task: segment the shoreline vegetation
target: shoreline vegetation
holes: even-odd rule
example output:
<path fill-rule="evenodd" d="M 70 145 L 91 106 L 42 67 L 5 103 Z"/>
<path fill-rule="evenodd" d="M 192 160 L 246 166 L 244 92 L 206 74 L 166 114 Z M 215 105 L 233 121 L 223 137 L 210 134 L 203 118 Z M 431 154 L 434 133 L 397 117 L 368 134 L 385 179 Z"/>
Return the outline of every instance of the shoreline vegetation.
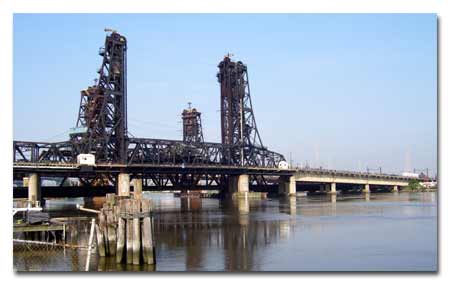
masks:
<path fill-rule="evenodd" d="M 402 191 L 413 192 L 434 192 L 438 190 L 438 188 L 437 186 L 429 187 L 424 186 L 419 182 L 420 181 L 415 179 L 410 181 L 409 180 L 408 186 L 404 187 L 402 190 Z"/>

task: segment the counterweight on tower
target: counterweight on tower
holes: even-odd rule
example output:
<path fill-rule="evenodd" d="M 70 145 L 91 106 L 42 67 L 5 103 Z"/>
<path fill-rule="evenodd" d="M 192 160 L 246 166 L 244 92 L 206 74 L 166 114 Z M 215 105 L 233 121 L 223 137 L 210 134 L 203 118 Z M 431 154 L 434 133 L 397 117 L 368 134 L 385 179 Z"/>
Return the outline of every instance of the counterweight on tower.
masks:
<path fill-rule="evenodd" d="M 204 142 L 202 130 L 201 117 L 201 113 L 196 110 L 196 108 L 191 108 L 191 104 L 189 102 L 189 107 L 183 110 L 182 114 L 183 130 L 183 141 L 189 143 L 200 143 Z"/>
<path fill-rule="evenodd" d="M 127 99 L 126 76 L 126 58 L 127 42 L 125 37 L 114 31 L 106 36 L 104 47 L 100 48 L 99 55 L 103 58 L 101 67 L 98 72 L 99 78 L 96 84 L 81 92 L 81 98 L 79 112 L 76 127 L 71 134 L 71 140 L 76 148 L 78 153 L 91 153 L 95 155 L 97 161 L 119 162 L 126 163 L 127 147 Z"/>
<path fill-rule="evenodd" d="M 218 64 L 219 70 L 217 77 L 220 84 L 222 144 L 229 146 L 226 154 L 225 152 L 224 158 L 233 164 L 246 165 L 256 164 L 256 148 L 264 149 L 256 124 L 251 101 L 248 78 L 247 67 L 241 61 L 233 62 L 228 55 Z"/>

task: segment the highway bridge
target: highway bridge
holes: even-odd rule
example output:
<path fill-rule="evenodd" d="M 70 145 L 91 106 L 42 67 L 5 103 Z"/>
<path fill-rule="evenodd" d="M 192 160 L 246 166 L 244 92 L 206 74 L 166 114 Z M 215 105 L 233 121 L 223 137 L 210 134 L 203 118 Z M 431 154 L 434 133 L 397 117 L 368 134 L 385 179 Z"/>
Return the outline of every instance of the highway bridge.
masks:
<path fill-rule="evenodd" d="M 189 165 L 119 164 L 97 164 L 93 166 L 89 166 L 72 163 L 39 163 L 15 162 L 13 168 L 15 179 L 24 179 L 24 185 L 28 186 L 28 193 L 30 200 L 42 199 L 40 184 L 42 177 L 61 177 L 61 183 L 58 187 L 59 192 L 55 195 L 55 190 L 52 190 L 53 196 L 65 196 L 63 191 L 67 190 L 67 196 L 73 196 L 74 191 L 86 196 L 97 193 L 104 194 L 104 191 L 95 189 L 109 187 L 109 191 L 128 195 L 132 187 L 134 191 L 151 190 L 180 190 L 184 191 L 201 189 L 206 190 L 210 189 L 219 190 L 226 194 L 245 196 L 253 189 L 260 191 L 275 191 L 281 196 L 294 196 L 299 191 L 305 191 L 332 194 L 354 191 L 368 193 L 374 190 L 379 190 L 396 192 L 407 186 L 413 178 L 398 175 L 304 168 L 298 169 L 287 169 L 214 165 Z M 69 178 L 80 178 L 82 190 L 77 191 L 72 188 L 63 188 L 63 182 Z M 110 178 L 106 178 L 104 183 L 96 184 L 92 182 L 102 176 L 114 178 L 115 184 L 110 182 Z"/>

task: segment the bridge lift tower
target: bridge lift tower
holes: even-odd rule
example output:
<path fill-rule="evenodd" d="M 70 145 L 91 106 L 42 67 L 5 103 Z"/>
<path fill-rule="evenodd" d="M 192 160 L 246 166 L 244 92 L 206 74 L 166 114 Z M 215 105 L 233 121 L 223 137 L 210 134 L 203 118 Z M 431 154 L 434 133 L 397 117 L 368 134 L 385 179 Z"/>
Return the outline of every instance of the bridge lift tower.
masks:
<path fill-rule="evenodd" d="M 98 71 L 99 77 L 95 85 L 81 92 L 81 98 L 79 112 L 76 127 L 70 136 L 72 142 L 77 153 L 90 153 L 96 155 L 96 161 L 103 162 L 114 162 L 125 163 L 127 155 L 127 76 L 126 59 L 127 41 L 125 37 L 114 31 L 106 30 L 105 31 L 112 32 L 106 36 L 104 47 L 100 48 L 99 55 L 103 57 L 102 65 Z"/>
<path fill-rule="evenodd" d="M 191 107 L 191 103 L 188 103 L 188 108 L 183 110 L 182 114 L 183 132 L 183 141 L 189 143 L 203 143 L 204 141 L 202 129 L 201 118 L 201 112 L 197 111 L 197 109 Z"/>
<path fill-rule="evenodd" d="M 250 166 L 258 164 L 258 152 L 265 152 L 266 149 L 263 147 L 260 135 L 257 128 L 251 100 L 247 70 L 247 66 L 240 61 L 235 62 L 231 60 L 229 53 L 219 64 L 219 72 L 217 76 L 220 87 L 221 124 L 222 144 L 229 147 L 223 158 L 232 164 L 243 166 Z"/>

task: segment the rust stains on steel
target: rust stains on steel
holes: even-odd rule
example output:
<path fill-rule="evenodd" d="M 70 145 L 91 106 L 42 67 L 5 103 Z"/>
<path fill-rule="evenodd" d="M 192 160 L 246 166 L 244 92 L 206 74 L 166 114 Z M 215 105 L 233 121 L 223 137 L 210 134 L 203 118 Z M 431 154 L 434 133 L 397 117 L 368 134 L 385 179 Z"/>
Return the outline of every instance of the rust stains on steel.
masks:
<path fill-rule="evenodd" d="M 191 103 L 188 103 L 188 108 L 183 110 L 182 114 L 183 130 L 183 141 L 189 143 L 199 143 L 204 142 L 202 127 L 201 120 L 201 112 L 197 111 L 197 109 L 191 107 Z"/>

